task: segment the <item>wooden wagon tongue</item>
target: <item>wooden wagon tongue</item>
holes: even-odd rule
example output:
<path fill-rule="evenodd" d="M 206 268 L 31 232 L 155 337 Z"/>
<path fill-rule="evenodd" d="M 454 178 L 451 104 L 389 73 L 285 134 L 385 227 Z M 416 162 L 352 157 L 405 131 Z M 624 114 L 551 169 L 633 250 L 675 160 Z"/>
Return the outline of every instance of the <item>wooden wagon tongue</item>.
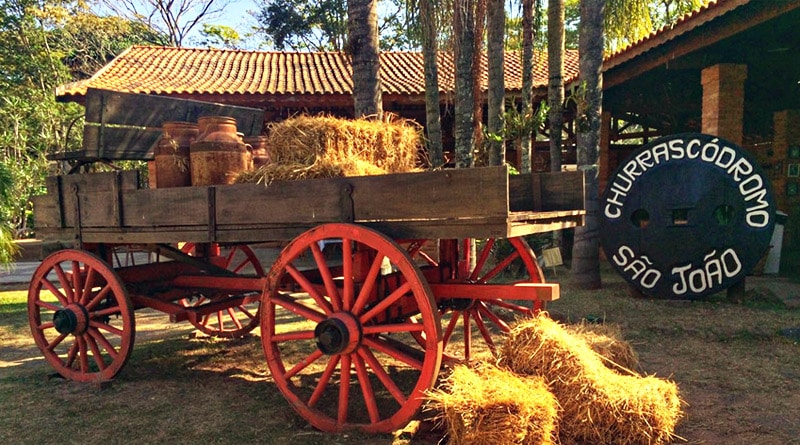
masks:
<path fill-rule="evenodd" d="M 603 196 L 601 224 L 601 241 L 606 254 L 618 273 L 642 293 L 655 297 L 675 299 L 697 299 L 721 291 L 740 281 L 752 270 L 768 249 L 775 222 L 775 205 L 769 181 L 754 158 L 743 149 L 728 141 L 710 135 L 687 133 L 661 138 L 636 150 L 621 164 L 610 178 Z"/>

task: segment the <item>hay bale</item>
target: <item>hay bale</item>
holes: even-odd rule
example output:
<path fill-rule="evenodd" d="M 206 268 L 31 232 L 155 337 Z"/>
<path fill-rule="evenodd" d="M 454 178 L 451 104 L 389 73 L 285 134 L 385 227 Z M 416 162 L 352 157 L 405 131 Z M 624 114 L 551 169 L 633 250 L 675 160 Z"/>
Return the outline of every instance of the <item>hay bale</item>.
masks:
<path fill-rule="evenodd" d="M 661 444 L 671 439 L 676 425 L 681 416 L 681 404 L 676 383 L 650 376 L 622 375 L 606 367 L 599 355 L 592 350 L 583 338 L 573 334 L 543 313 L 515 326 L 501 350 L 499 363 L 520 374 L 543 377 L 561 405 L 561 418 L 559 424 L 559 437 L 563 445 L 590 443 L 617 444 Z"/>
<path fill-rule="evenodd" d="M 352 176 L 363 176 L 416 171 L 418 155 L 422 145 L 421 130 L 413 121 L 397 118 L 387 114 L 387 118 L 381 121 L 363 119 L 349 120 L 325 116 L 313 116 L 301 115 L 270 125 L 266 145 L 270 163 L 255 170 L 240 174 L 235 180 L 239 183 L 263 183 L 267 185 L 276 180 L 290 180 Z"/>
<path fill-rule="evenodd" d="M 429 393 L 429 407 L 440 411 L 440 419 L 446 424 L 450 444 L 465 444 L 484 445 L 513 444 L 548 445 L 554 442 L 558 407 L 554 396 L 548 391 L 543 379 L 521 377 L 486 363 L 478 363 L 473 367 L 457 365 L 440 389 Z"/>
<path fill-rule="evenodd" d="M 582 322 L 578 324 L 564 325 L 564 328 L 573 334 L 582 338 L 590 347 L 594 351 L 600 355 L 607 366 L 613 369 L 632 372 L 638 368 L 639 362 L 638 355 L 630 344 L 624 340 L 618 325 L 612 324 L 602 324 Z"/>

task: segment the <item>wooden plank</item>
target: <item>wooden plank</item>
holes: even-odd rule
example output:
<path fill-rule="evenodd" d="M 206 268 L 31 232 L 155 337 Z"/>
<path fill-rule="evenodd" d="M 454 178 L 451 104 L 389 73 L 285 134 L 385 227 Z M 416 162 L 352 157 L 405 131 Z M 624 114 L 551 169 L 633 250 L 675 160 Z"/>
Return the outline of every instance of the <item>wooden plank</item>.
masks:
<path fill-rule="evenodd" d="M 63 226 L 68 227 L 75 227 L 76 223 L 75 209 L 78 204 L 78 197 L 80 197 L 81 220 L 84 227 L 99 227 L 115 225 L 113 221 L 113 213 L 118 212 L 114 206 L 116 192 L 137 190 L 138 184 L 138 171 L 122 171 L 85 174 L 67 175 L 60 177 L 62 191 L 60 199 L 63 216 Z"/>
<path fill-rule="evenodd" d="M 103 127 L 87 123 L 84 127 L 83 145 L 85 158 L 94 158 L 106 160 L 150 160 L 154 159 L 153 147 L 162 134 L 160 128 L 141 128 Z"/>
<path fill-rule="evenodd" d="M 160 128 L 165 121 L 177 121 L 196 122 L 199 117 L 213 115 L 234 117 L 237 121 L 237 130 L 247 136 L 260 135 L 264 121 L 264 111 L 260 109 L 192 100 L 174 98 L 156 95 L 123 93 L 114 91 L 89 88 L 86 95 L 86 122 L 117 124 L 132 126 Z"/>
<path fill-rule="evenodd" d="M 514 175 L 509 178 L 509 207 L 512 212 L 529 211 L 582 210 L 584 206 L 584 188 L 582 171 L 569 171 L 567 172 L 552 172 L 534 173 L 530 175 Z"/>
<path fill-rule="evenodd" d="M 352 205 L 348 191 L 350 184 L 343 178 L 285 181 L 275 182 L 266 187 L 260 184 L 243 184 L 218 187 L 216 199 L 216 225 L 279 224 L 315 225 L 327 222 L 345 222 L 352 221 Z"/>
<path fill-rule="evenodd" d="M 541 211 L 565 210 L 584 209 L 584 179 L 582 171 L 568 171 L 566 172 L 538 173 L 541 177 L 542 197 Z"/>
<path fill-rule="evenodd" d="M 145 189 L 128 192 L 123 195 L 123 227 L 151 227 L 200 226 L 207 231 L 209 220 L 207 204 L 208 192 L 208 187 L 175 187 L 177 188 Z"/>
<path fill-rule="evenodd" d="M 348 178 L 353 187 L 353 197 L 356 221 L 373 221 L 462 218 L 466 216 L 477 218 L 505 217 L 508 211 L 508 179 L 507 166 L 463 169 L 452 169 L 430 172 L 394 174 L 390 175 Z"/>
<path fill-rule="evenodd" d="M 61 211 L 59 203 L 55 195 L 49 194 L 47 195 L 35 196 L 31 198 L 34 208 L 34 226 L 38 234 L 41 229 L 62 229 Z"/>

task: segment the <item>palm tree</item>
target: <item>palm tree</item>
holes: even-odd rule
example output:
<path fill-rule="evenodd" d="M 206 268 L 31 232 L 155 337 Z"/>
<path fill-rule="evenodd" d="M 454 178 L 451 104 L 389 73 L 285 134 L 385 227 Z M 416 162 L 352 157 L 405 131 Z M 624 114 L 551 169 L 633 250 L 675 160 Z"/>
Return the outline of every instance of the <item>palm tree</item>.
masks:
<path fill-rule="evenodd" d="M 541 0 L 522 0 L 522 81 L 521 104 L 523 115 L 529 116 L 533 116 L 533 67 L 534 45 L 534 24 L 535 18 L 541 10 Z M 520 150 L 520 173 L 529 173 L 531 169 L 532 139 L 531 133 L 523 132 L 518 149 Z"/>
<path fill-rule="evenodd" d="M 455 76 L 454 125 L 455 147 L 455 162 L 457 168 L 466 168 L 473 166 L 473 110 L 475 99 L 473 87 L 473 59 L 475 36 L 475 0 L 454 0 L 453 26 L 454 42 Z"/>
<path fill-rule="evenodd" d="M 352 59 L 354 108 L 356 117 L 371 116 L 379 119 L 382 115 L 382 95 L 380 74 L 379 47 L 377 19 L 377 0 L 349 0 L 348 5 L 348 46 Z"/>
<path fill-rule="evenodd" d="M 549 139 L 551 171 L 557 172 L 561 170 L 561 161 L 564 89 L 563 79 L 564 67 L 563 57 L 565 50 L 565 31 L 564 24 L 565 7 L 564 0 L 548 0 L 548 73 L 549 81 L 548 85 L 549 127 Z"/>
<path fill-rule="evenodd" d="M 421 32 L 425 85 L 426 119 L 427 138 L 430 160 L 432 167 L 438 167 L 444 164 L 442 137 L 437 60 L 438 47 L 437 38 L 437 26 L 435 12 L 436 8 L 435 0 L 419 0 L 419 5 L 422 33 Z"/>
<path fill-rule="evenodd" d="M 603 57 L 603 17 L 605 0 L 581 0 L 580 6 L 579 43 L 579 76 L 581 84 L 577 105 L 577 156 L 578 168 L 584 173 L 585 189 L 585 225 L 576 228 L 572 253 L 572 272 L 577 284 L 586 289 L 600 288 L 601 284 L 599 265 L 599 215 L 598 170 L 597 163 L 599 146 L 600 120 L 602 100 L 602 79 L 601 72 Z"/>
<path fill-rule="evenodd" d="M 488 102 L 487 131 L 491 134 L 500 135 L 503 131 L 504 104 L 505 100 L 504 66 L 504 47 L 505 13 L 503 0 L 487 0 L 487 47 L 488 69 L 488 92 L 487 96 Z M 502 138 L 492 138 L 489 142 L 489 165 L 502 165 L 505 161 L 505 150 Z"/>

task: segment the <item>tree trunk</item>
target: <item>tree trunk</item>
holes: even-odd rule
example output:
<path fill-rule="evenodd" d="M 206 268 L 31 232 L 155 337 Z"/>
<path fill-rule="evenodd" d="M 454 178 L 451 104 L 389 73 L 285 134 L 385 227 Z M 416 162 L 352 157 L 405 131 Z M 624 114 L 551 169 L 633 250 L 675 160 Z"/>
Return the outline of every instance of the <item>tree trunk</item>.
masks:
<path fill-rule="evenodd" d="M 581 16 L 579 28 L 579 74 L 582 86 L 577 109 L 577 154 L 578 168 L 584 172 L 586 217 L 584 226 L 576 228 L 573 249 L 572 272 L 577 284 L 586 289 L 600 288 L 601 284 L 599 265 L 599 220 L 598 157 L 601 121 L 602 98 L 603 22 L 603 11 L 606 0 L 581 0 L 580 6 Z"/>
<path fill-rule="evenodd" d="M 475 0 L 454 0 L 454 28 L 455 84 L 454 115 L 455 161 L 457 168 L 465 168 L 473 166 L 473 108 L 474 104 L 473 83 L 473 72 L 472 68 L 474 48 Z"/>
<path fill-rule="evenodd" d="M 377 18 L 377 0 L 348 0 L 348 17 L 349 47 L 352 57 L 354 111 L 356 117 L 371 116 L 380 119 L 382 115 L 382 96 L 380 74 L 379 48 Z"/>
<path fill-rule="evenodd" d="M 483 107 L 485 100 L 485 96 L 482 89 L 482 74 L 485 68 L 483 64 L 484 41 L 485 25 L 487 0 L 474 0 L 475 4 L 474 23 L 473 33 L 474 39 L 474 44 L 472 60 L 473 110 L 472 120 L 473 122 L 473 147 L 482 147 L 484 144 L 483 129 Z"/>
<path fill-rule="evenodd" d="M 535 11 L 534 0 L 522 0 L 522 26 L 523 40 L 522 63 L 522 79 L 521 104 L 524 114 L 532 116 L 533 112 L 532 92 L 533 82 L 533 67 L 534 33 L 533 23 Z M 523 133 L 518 149 L 520 154 L 519 158 L 520 162 L 519 169 L 521 173 L 529 173 L 531 169 L 532 142 L 533 134 L 527 133 Z"/>
<path fill-rule="evenodd" d="M 488 133 L 496 135 L 503 135 L 503 126 L 505 91 L 504 76 L 504 47 L 505 13 L 503 0 L 487 0 L 487 47 L 488 69 L 488 106 L 487 110 L 488 118 Z M 489 165 L 501 165 L 505 163 L 505 145 L 502 139 L 498 140 L 493 138 L 489 143 Z"/>
<path fill-rule="evenodd" d="M 564 21 L 565 9 L 564 0 L 549 0 L 548 7 L 548 73 L 549 77 L 548 94 L 549 141 L 551 165 L 551 171 L 557 172 L 561 170 L 562 162 L 561 156 L 562 142 L 564 88 L 563 81 L 564 65 L 563 58 L 565 50 L 565 36 Z"/>
<path fill-rule="evenodd" d="M 437 42 L 436 19 L 434 12 L 435 6 L 432 0 L 420 0 L 420 15 L 422 26 L 422 43 L 425 84 L 426 117 L 427 143 L 431 166 L 435 168 L 444 165 L 440 107 L 440 99 L 438 81 L 437 54 Z"/>

